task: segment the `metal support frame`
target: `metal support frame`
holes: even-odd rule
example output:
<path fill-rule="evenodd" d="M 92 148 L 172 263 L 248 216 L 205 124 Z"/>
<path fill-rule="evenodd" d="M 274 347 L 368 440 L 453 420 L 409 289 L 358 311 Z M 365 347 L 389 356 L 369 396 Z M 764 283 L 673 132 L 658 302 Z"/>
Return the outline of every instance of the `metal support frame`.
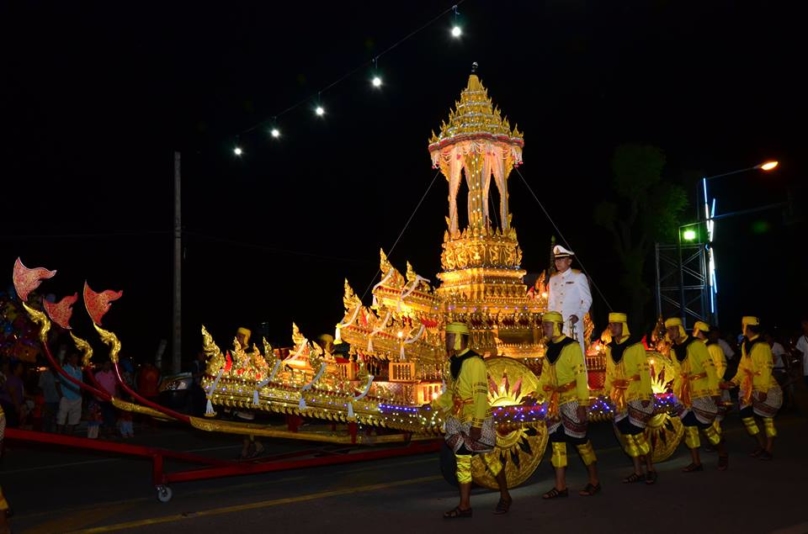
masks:
<path fill-rule="evenodd" d="M 657 315 L 664 317 L 681 317 L 686 329 L 691 327 L 696 321 L 714 322 L 715 318 L 711 312 L 710 301 L 711 288 L 708 269 L 708 247 L 703 244 L 680 243 L 676 245 L 656 244 L 655 249 L 656 277 L 656 297 Z"/>

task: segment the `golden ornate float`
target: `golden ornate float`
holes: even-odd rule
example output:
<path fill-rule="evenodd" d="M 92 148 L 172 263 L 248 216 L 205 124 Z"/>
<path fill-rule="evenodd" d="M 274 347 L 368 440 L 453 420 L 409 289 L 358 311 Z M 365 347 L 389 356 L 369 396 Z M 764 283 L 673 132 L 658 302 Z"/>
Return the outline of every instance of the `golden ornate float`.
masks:
<path fill-rule="evenodd" d="M 443 240 L 439 286 L 416 272 L 408 261 L 404 275 L 380 251 L 380 280 L 373 286 L 370 306 L 362 302 L 346 279 L 344 287 L 344 316 L 337 325 L 333 343 L 318 344 L 305 337 L 293 324 L 291 353 L 284 358 L 264 340 L 262 348 L 241 346 L 236 339 L 231 351 L 223 352 L 204 328 L 202 332 L 209 373 L 203 383 L 208 395 L 208 416 L 216 416 L 215 407 L 262 411 L 404 432 L 423 437 L 441 435 L 443 420 L 429 405 L 443 390 L 446 360 L 442 326 L 451 321 L 465 321 L 471 329 L 471 347 L 486 357 L 490 387 L 489 396 L 499 435 L 496 453 L 504 460 L 510 485 L 519 485 L 531 475 L 541 461 L 547 442 L 541 394 L 535 389 L 544 351 L 540 322 L 547 305 L 546 291 L 529 292 L 523 280 L 526 273 L 521 267 L 522 254 L 509 207 L 508 175 L 522 163 L 523 134 L 496 108 L 477 75 L 473 73 L 438 135 L 433 132 L 428 147 L 432 162 L 448 181 L 449 209 Z M 659 413 L 648 431 L 658 461 L 669 457 L 682 437 L 681 423 L 668 415 L 663 393 Z M 605 368 L 602 354 L 594 348 L 586 356 L 595 397 Z M 604 421 L 612 416 L 609 401 L 600 395 L 592 404 L 591 419 Z M 496 487 L 480 461 L 474 460 L 474 475 L 476 483 Z M 655 369 L 664 369 L 664 355 L 649 352 L 649 360 L 658 359 Z M 460 209 L 458 198 L 464 186 L 467 194 L 466 209 Z M 595 326 L 585 317 L 585 335 L 588 340 Z M 536 287 L 545 285 L 542 276 Z"/>

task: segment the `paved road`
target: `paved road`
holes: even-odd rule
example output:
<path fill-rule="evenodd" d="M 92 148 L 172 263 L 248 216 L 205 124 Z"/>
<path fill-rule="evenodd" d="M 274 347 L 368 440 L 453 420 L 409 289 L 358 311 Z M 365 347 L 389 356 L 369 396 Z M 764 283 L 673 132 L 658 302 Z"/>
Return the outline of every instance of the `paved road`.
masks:
<path fill-rule="evenodd" d="M 512 491 L 515 501 L 509 515 L 492 516 L 497 494 L 476 489 L 473 496 L 474 518 L 446 521 L 440 514 L 456 505 L 456 491 L 440 477 L 436 454 L 179 484 L 173 486 L 174 498 L 168 503 L 158 503 L 151 485 L 149 461 L 18 445 L 13 445 L 4 461 L 0 479 L 16 513 L 12 523 L 17 533 L 90 532 L 142 532 L 151 534 L 185 532 L 306 532 L 380 530 L 388 532 L 459 532 L 471 526 L 480 531 L 521 532 L 562 529 L 569 532 L 680 533 L 686 527 L 690 532 L 808 533 L 805 482 L 808 475 L 808 420 L 791 413 L 778 418 L 780 434 L 774 462 L 762 462 L 746 456 L 752 444 L 735 417 L 726 423 L 731 459 L 730 471 L 715 471 L 715 454 L 702 454 L 708 469 L 701 473 L 684 474 L 679 471 L 690 459 L 683 445 L 672 459 L 659 465 L 660 479 L 656 486 L 624 485 L 618 481 L 630 471 L 630 462 L 618 449 L 608 424 L 592 425 L 592 438 L 598 453 L 604 491 L 593 499 L 571 495 L 569 499 L 544 502 L 539 495 L 552 486 L 552 471 L 546 456 L 529 483 Z M 239 437 L 202 434 L 182 429 L 165 428 L 136 436 L 135 441 L 232 459 L 239 452 Z M 572 455 L 569 475 L 572 489 L 585 484 L 585 469 Z M 274 452 L 300 450 L 300 442 L 272 442 Z"/>

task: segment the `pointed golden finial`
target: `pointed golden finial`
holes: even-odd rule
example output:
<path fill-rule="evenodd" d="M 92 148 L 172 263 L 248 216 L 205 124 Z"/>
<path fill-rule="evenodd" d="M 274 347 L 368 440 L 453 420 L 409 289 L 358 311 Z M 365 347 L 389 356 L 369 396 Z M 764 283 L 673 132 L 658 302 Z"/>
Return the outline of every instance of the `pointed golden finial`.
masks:
<path fill-rule="evenodd" d="M 344 284 L 344 292 L 343 303 L 346 311 L 352 310 L 359 305 L 361 305 L 361 301 L 352 288 L 346 277 Z"/>
<path fill-rule="evenodd" d="M 294 347 L 298 347 L 302 343 L 306 341 L 306 338 L 301 333 L 297 325 L 293 321 L 292 330 L 293 330 L 292 335 L 292 339 Z"/>
<path fill-rule="evenodd" d="M 408 260 L 406 263 L 407 270 L 406 273 L 406 278 L 408 282 L 411 282 L 417 278 L 417 274 L 414 270 L 410 262 Z"/>
<path fill-rule="evenodd" d="M 387 257 L 383 249 L 380 249 L 380 268 L 382 275 L 386 275 L 390 270 L 392 266 Z"/>

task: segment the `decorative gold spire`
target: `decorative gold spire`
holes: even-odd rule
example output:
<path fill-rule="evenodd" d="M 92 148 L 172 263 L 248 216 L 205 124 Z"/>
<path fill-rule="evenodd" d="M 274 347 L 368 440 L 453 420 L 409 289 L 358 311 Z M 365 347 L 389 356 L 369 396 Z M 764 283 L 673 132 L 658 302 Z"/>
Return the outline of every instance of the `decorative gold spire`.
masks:
<path fill-rule="evenodd" d="M 435 143 L 443 143 L 453 138 L 471 136 L 482 134 L 508 140 L 512 143 L 521 145 L 523 141 L 523 135 L 515 126 L 512 130 L 508 119 L 503 117 L 500 109 L 494 106 L 487 90 L 483 85 L 476 73 L 472 73 L 469 77 L 467 87 L 462 91 L 460 100 L 455 103 L 455 109 L 450 111 L 449 122 L 442 122 L 439 136 L 433 133 L 430 142 L 430 150 Z"/>

